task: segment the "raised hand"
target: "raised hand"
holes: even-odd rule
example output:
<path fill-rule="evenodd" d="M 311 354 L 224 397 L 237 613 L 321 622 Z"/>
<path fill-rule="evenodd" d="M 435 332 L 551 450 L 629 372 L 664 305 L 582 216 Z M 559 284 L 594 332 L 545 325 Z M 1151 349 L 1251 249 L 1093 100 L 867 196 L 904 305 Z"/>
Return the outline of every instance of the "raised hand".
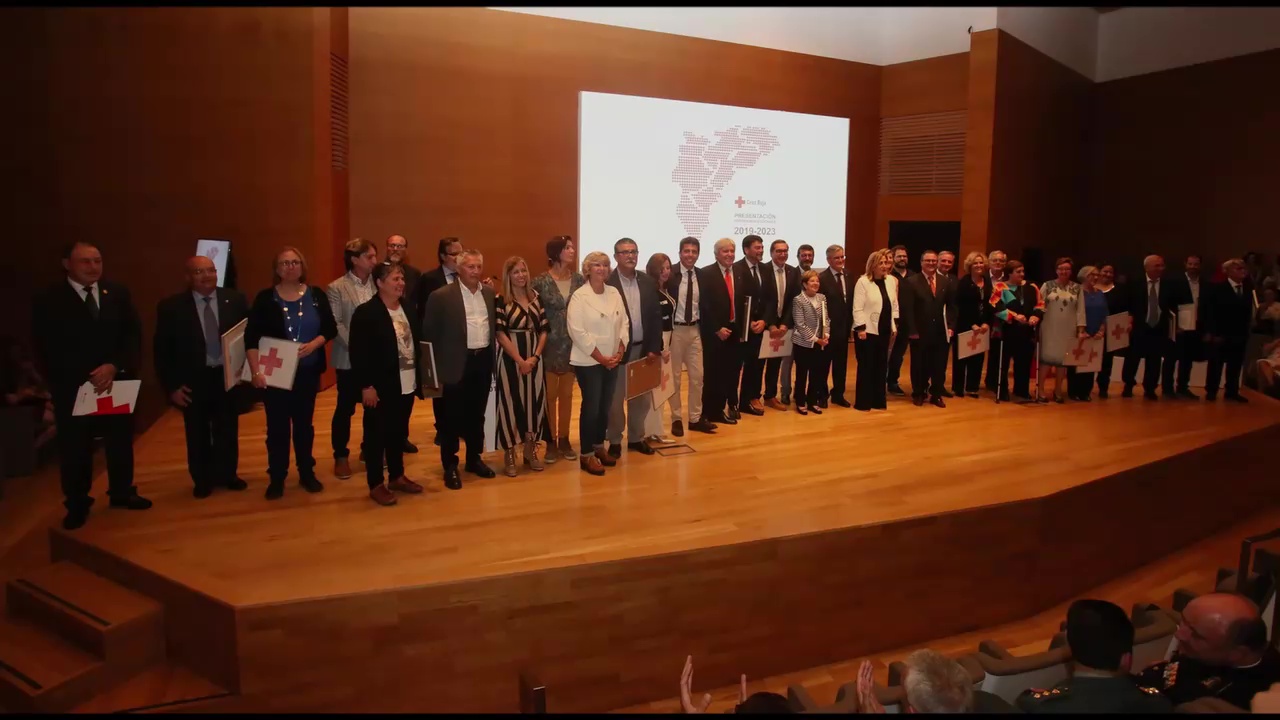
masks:
<path fill-rule="evenodd" d="M 857 683 L 857 690 L 859 702 L 859 713 L 872 713 L 884 714 L 885 710 L 876 698 L 874 692 L 873 666 L 870 661 L 864 660 L 859 669 Z"/>
<path fill-rule="evenodd" d="M 680 689 L 681 705 L 684 713 L 689 714 L 705 713 L 711 703 L 712 697 L 709 693 L 705 693 L 696 704 L 692 699 L 692 693 L 693 665 L 691 655 L 687 657 L 681 676 Z M 745 674 L 743 680 L 745 689 Z"/>

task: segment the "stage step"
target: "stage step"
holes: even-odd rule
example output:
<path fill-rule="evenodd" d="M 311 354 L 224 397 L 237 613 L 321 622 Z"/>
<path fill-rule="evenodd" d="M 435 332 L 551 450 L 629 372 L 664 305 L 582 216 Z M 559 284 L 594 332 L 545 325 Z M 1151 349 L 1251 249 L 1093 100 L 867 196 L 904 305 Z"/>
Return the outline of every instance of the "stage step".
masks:
<path fill-rule="evenodd" d="M 131 713 L 179 713 L 220 711 L 224 708 L 230 708 L 238 698 L 224 688 L 204 678 L 182 665 L 171 660 L 152 666 L 73 708 L 70 712 L 78 714 Z"/>
<path fill-rule="evenodd" d="M 0 617 L 0 704 L 12 712 L 59 712 L 71 707 L 98 692 L 106 670 L 106 664 L 100 659 L 58 636 L 25 620 L 11 617 Z"/>
<path fill-rule="evenodd" d="M 126 676 L 165 659 L 165 646 L 162 605 L 70 562 L 58 562 L 35 570 L 7 583 L 7 601 L 9 614 L 28 619 L 109 663 L 113 669 Z"/>

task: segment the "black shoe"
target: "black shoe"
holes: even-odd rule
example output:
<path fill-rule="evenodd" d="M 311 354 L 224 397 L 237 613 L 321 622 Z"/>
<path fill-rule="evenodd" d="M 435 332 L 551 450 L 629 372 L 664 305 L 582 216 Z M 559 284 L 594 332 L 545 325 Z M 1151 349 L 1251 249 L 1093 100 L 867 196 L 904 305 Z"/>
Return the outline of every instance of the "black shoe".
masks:
<path fill-rule="evenodd" d="M 811 405 L 808 409 L 813 414 L 818 415 L 822 414 L 822 410 L 819 406 L 815 405 Z"/>
<path fill-rule="evenodd" d="M 304 490 L 309 493 L 318 493 L 323 491 L 324 487 L 322 483 L 313 475 L 308 474 L 301 477 L 299 483 Z"/>
<path fill-rule="evenodd" d="M 841 407 L 847 408 L 851 407 L 851 403 L 848 402 L 845 398 L 841 397 L 831 397 L 830 402 Z"/>
<path fill-rule="evenodd" d="M 112 498 L 109 503 L 110 507 L 119 509 L 138 510 L 145 510 L 151 508 L 153 503 L 149 500 L 140 496 L 135 493 L 129 497 L 119 500 Z"/>
<path fill-rule="evenodd" d="M 283 480 L 279 481 L 273 481 L 275 480 L 269 482 L 268 488 L 265 493 L 265 498 L 268 500 L 276 500 L 282 498 L 284 491 L 284 485 Z"/>
<path fill-rule="evenodd" d="M 820 399 L 817 403 L 816 407 L 823 409 L 826 409 L 828 406 L 828 399 Z"/>
<path fill-rule="evenodd" d="M 673 437 L 683 437 L 684 433 L 682 420 L 677 419 L 672 422 L 671 428 Z M 693 425 L 691 424 L 691 430 Z"/>
<path fill-rule="evenodd" d="M 944 388 L 941 391 L 941 397 L 948 398 L 954 398 L 955 394 L 951 391 Z"/>
<path fill-rule="evenodd" d="M 1157 401 L 1160 397 L 1153 391 L 1144 391 L 1143 399 L 1150 401 Z"/>
<path fill-rule="evenodd" d="M 1133 388 L 1135 386 L 1129 385 L 1125 385 L 1121 395 L 1122 398 L 1130 398 L 1134 397 Z"/>
<path fill-rule="evenodd" d="M 713 434 L 715 431 L 715 426 L 706 419 L 702 418 L 696 422 L 691 423 L 689 427 L 690 430 L 708 434 Z"/>
<path fill-rule="evenodd" d="M 1010 402 L 1010 395 L 1006 392 L 998 393 L 998 397 L 999 401 L 1004 402 Z"/>
<path fill-rule="evenodd" d="M 735 421 L 739 420 L 741 418 L 741 414 L 736 407 L 730 406 L 727 413 L 727 417 Z"/>
<path fill-rule="evenodd" d="M 1169 400 L 1173 400 L 1178 399 L 1178 395 L 1175 390 L 1171 389 L 1167 389 L 1161 388 L 1161 395 L 1164 399 Z"/>
<path fill-rule="evenodd" d="M 912 399 L 913 405 L 918 407 L 923 406 L 925 398 L 921 396 L 913 396 Z"/>
<path fill-rule="evenodd" d="M 762 416 L 764 415 L 763 411 L 753 408 L 749 406 L 739 408 L 739 414 L 746 414 L 754 416 Z"/>
<path fill-rule="evenodd" d="M 247 482 L 237 476 L 226 481 L 225 486 L 228 490 L 237 491 L 242 491 L 248 488 Z"/>
<path fill-rule="evenodd" d="M 980 397 L 979 393 L 975 392 L 970 392 L 972 393 L 967 393 L 967 397 L 974 399 L 980 399 Z"/>
<path fill-rule="evenodd" d="M 438 432 L 433 435 L 433 444 L 437 446 L 440 446 L 440 441 L 439 437 Z"/>
<path fill-rule="evenodd" d="M 653 455 L 657 452 L 644 441 L 639 442 L 632 442 L 628 443 L 628 449 L 638 452 L 644 455 Z"/>
<path fill-rule="evenodd" d="M 358 457 L 358 461 L 362 463 L 365 462 L 365 458 L 363 448 L 359 451 Z M 345 478 L 339 478 L 342 479 L 347 479 Z"/>
<path fill-rule="evenodd" d="M 945 408 L 946 406 L 941 396 L 935 396 L 930 399 L 930 404 L 940 408 Z"/>
<path fill-rule="evenodd" d="M 207 484 L 195 484 L 193 491 L 193 497 L 197 499 L 204 499 L 210 497 L 212 494 L 212 486 Z"/>
<path fill-rule="evenodd" d="M 492 478 L 496 477 L 496 472 L 480 459 L 474 459 L 466 463 L 464 467 L 465 471 L 483 478 Z"/>
<path fill-rule="evenodd" d="M 414 454 L 419 452 L 418 446 L 407 440 L 406 439 L 404 447 L 403 452 L 407 454 Z"/>
<path fill-rule="evenodd" d="M 455 465 L 445 469 L 444 474 L 444 483 L 446 487 L 451 490 L 458 490 L 462 489 L 462 484 L 459 472 L 458 467 Z"/>
<path fill-rule="evenodd" d="M 1206 401 L 1213 402 L 1217 400 L 1217 391 L 1206 391 L 1205 398 Z"/>
<path fill-rule="evenodd" d="M 1107 399 L 1109 396 L 1109 390 L 1105 388 L 1101 388 L 1103 389 L 1099 389 L 1098 394 L 1099 399 Z"/>
<path fill-rule="evenodd" d="M 1190 400 L 1200 400 L 1200 397 L 1192 392 L 1188 389 L 1183 389 L 1176 392 L 1177 397 Z"/>
<path fill-rule="evenodd" d="M 736 425 L 737 421 L 726 414 L 721 413 L 718 417 L 712 417 L 712 422 L 727 425 Z"/>
<path fill-rule="evenodd" d="M 1246 404 L 1250 401 L 1238 394 L 1230 394 L 1224 396 L 1224 400 L 1232 401 L 1237 403 Z"/>
<path fill-rule="evenodd" d="M 907 393 L 897 384 L 890 384 L 887 389 L 889 394 L 894 396 L 905 397 Z"/>
<path fill-rule="evenodd" d="M 78 529 L 86 523 L 89 512 L 87 507 L 83 509 L 73 510 L 69 510 L 62 523 L 63 529 L 69 531 Z"/>
<path fill-rule="evenodd" d="M 791 398 L 789 393 L 784 393 L 781 395 L 780 402 L 784 405 L 790 405 Z"/>
<path fill-rule="evenodd" d="M 611 443 L 607 451 L 608 456 L 616 460 L 621 457 L 621 446 L 620 442 L 616 444 Z"/>

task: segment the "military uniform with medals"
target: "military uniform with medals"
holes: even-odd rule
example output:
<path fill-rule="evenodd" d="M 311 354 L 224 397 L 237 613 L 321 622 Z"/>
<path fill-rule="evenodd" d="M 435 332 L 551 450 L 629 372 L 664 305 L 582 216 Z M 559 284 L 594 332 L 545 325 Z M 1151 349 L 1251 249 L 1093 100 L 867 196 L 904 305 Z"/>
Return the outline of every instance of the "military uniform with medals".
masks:
<path fill-rule="evenodd" d="M 1209 665 L 1193 658 L 1180 657 L 1151 666 L 1138 675 L 1139 683 L 1158 688 L 1163 695 L 1176 705 L 1207 697 L 1219 698 L 1247 711 L 1253 697 L 1258 692 L 1267 690 L 1273 683 L 1280 682 L 1280 653 L 1269 646 L 1260 661 L 1248 667 L 1226 667 Z"/>
<path fill-rule="evenodd" d="M 1025 713 L 1171 713 L 1174 706 L 1153 687 L 1142 687 L 1131 677 L 1108 675 L 1091 675 L 1078 673 L 1047 690 L 1033 689 L 1025 691 L 1016 699 L 1016 706 Z"/>

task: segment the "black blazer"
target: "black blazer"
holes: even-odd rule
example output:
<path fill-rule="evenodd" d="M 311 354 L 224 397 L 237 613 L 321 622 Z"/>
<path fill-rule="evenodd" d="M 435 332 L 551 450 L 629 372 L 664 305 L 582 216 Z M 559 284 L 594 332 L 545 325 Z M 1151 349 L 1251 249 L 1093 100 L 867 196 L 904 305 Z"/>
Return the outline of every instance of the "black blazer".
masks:
<path fill-rule="evenodd" d="M 412 305 L 415 309 L 419 321 L 421 321 L 428 299 L 434 291 L 448 284 L 445 275 L 443 266 L 421 273 L 414 285 L 411 293 Z M 407 283 L 406 275 L 406 288 L 410 287 Z"/>
<path fill-rule="evenodd" d="M 668 280 L 666 287 L 667 292 L 673 300 L 672 312 L 674 315 L 678 303 L 681 299 L 679 296 L 681 285 L 682 275 L 686 270 L 683 265 L 678 263 L 673 266 L 671 275 Z M 701 300 L 702 274 L 701 269 L 694 268 L 693 283 L 697 286 L 699 299 Z M 675 321 L 683 322 L 683 318 L 672 317 L 673 324 Z M 700 301 L 698 310 L 699 314 L 699 319 L 702 317 L 701 312 Z"/>
<path fill-rule="evenodd" d="M 282 312 L 273 299 L 274 287 L 268 287 L 257 294 L 250 310 L 245 336 L 246 349 L 257 349 L 262 337 L 270 337 L 289 340 Z M 337 336 L 337 327 L 327 295 L 321 288 L 308 285 L 308 291 L 320 315 L 321 322 L 319 335 L 325 339 L 326 343 Z M 319 371 L 323 372 L 327 367 L 327 358 L 322 349 L 319 364 Z"/>
<path fill-rule="evenodd" d="M 788 264 L 784 266 L 784 295 L 782 312 L 778 313 L 777 306 L 778 300 L 774 265 L 772 261 L 761 264 L 762 303 L 764 307 L 766 326 L 785 325 L 790 328 L 794 322 L 792 315 L 792 305 L 795 298 L 801 291 L 800 284 L 800 278 L 801 274 L 798 268 Z"/>
<path fill-rule="evenodd" d="M 985 279 L 985 285 L 980 290 L 969 274 L 957 280 L 955 292 L 956 316 L 956 324 L 952 328 L 956 334 L 969 331 L 976 325 L 991 324 L 993 320 L 993 308 L 990 301 L 992 284 L 989 278 Z"/>
<path fill-rule="evenodd" d="M 401 301 L 406 308 L 406 312 L 411 320 L 420 320 L 419 309 L 415 292 L 422 273 L 418 268 L 406 263 L 402 263 L 405 280 L 405 291 Z"/>
<path fill-rule="evenodd" d="M 137 379 L 141 353 L 141 324 L 129 292 L 124 286 L 108 281 L 99 281 L 99 319 L 94 320 L 79 293 L 64 278 L 37 295 L 33 304 L 33 331 L 37 361 L 50 387 L 51 393 L 59 404 L 72 401 L 79 387 L 89 380 L 89 374 L 100 365 L 111 363 L 117 370 L 116 379 Z"/>
<path fill-rule="evenodd" d="M 1147 328 L 1146 317 L 1148 304 L 1147 287 L 1147 277 L 1144 271 L 1131 279 L 1127 288 L 1129 312 L 1133 320 L 1135 332 L 1133 338 L 1140 337 Z M 1162 337 L 1168 337 L 1171 312 L 1176 313 L 1178 293 L 1176 279 L 1165 275 L 1159 282 L 1158 303 L 1160 311 L 1160 319 L 1154 331 Z"/>
<path fill-rule="evenodd" d="M 847 343 L 851 335 L 852 325 L 852 302 L 857 276 L 851 274 L 846 266 L 843 277 L 844 295 L 840 293 L 833 270 L 829 266 L 819 274 L 820 292 L 827 298 L 827 307 L 831 328 L 831 340 L 833 344 Z"/>
<path fill-rule="evenodd" d="M 1229 281 L 1203 286 L 1200 307 L 1203 332 L 1214 336 L 1242 340 L 1248 338 L 1253 314 L 1252 281 L 1247 278 L 1242 282 L 1242 295 L 1238 298 Z"/>
<path fill-rule="evenodd" d="M 721 328 L 729 328 L 732 332 L 730 337 L 736 337 L 740 334 L 742 313 L 738 311 L 735 324 L 730 318 L 733 302 L 729 295 L 724 279 L 723 271 L 719 263 L 713 263 L 698 270 L 699 290 L 700 334 L 706 337 L 714 336 Z"/>
<path fill-rule="evenodd" d="M 443 385 L 452 385 L 462 382 L 468 354 L 466 309 L 463 284 L 459 280 L 439 288 L 430 295 L 424 308 L 420 339 L 432 343 L 438 381 Z M 481 284 L 479 291 L 485 303 L 489 321 L 489 352 L 493 351 L 496 346 L 496 294 L 492 288 Z M 499 364 L 495 362 L 494 367 L 495 373 Z"/>
<path fill-rule="evenodd" d="M 153 348 L 154 361 L 157 375 L 167 396 L 183 386 L 194 387 L 196 379 L 206 370 L 206 350 L 201 320 L 203 302 L 199 307 L 191 291 L 184 291 L 159 301 L 157 308 L 157 317 Z M 213 299 L 217 307 L 219 336 L 249 316 L 246 297 L 238 291 L 226 288 L 216 288 Z"/>
<path fill-rule="evenodd" d="M 933 338 L 946 341 L 945 328 L 955 331 L 957 324 L 957 313 L 955 299 L 956 283 L 941 273 L 936 274 L 936 295 L 931 291 L 926 276 L 917 272 L 899 285 L 900 314 L 908 336 L 916 335 L 921 339 Z"/>
<path fill-rule="evenodd" d="M 349 344 L 352 375 L 358 388 L 373 387 L 381 400 L 397 397 L 403 394 L 401 390 L 398 341 L 394 325 L 387 307 L 379 295 L 375 294 L 370 300 L 357 307 L 352 316 L 349 334 Z M 417 371 L 420 355 L 420 325 L 409 311 L 409 307 L 402 301 L 401 305 L 411 330 L 415 363 L 414 395 L 422 397 Z"/>
<path fill-rule="evenodd" d="M 739 320 L 744 320 L 743 325 L 765 319 L 765 312 L 761 282 L 757 282 L 752 276 L 746 260 L 742 258 L 735 262 L 732 266 L 734 280 L 735 302 L 736 314 Z M 743 318 L 748 296 L 751 298 L 751 310 L 749 318 Z M 757 272 L 763 282 L 764 276 L 764 262 L 757 265 Z M 761 338 L 762 334 L 751 333 L 752 338 Z M 734 330 L 741 332 L 742 325 Z"/>
<path fill-rule="evenodd" d="M 673 331 L 674 327 L 673 320 L 673 316 L 675 309 L 675 300 L 664 290 L 659 293 L 659 311 L 664 333 Z M 665 342 L 663 349 L 667 349 Z"/>
<path fill-rule="evenodd" d="M 1164 278 L 1169 282 L 1170 300 L 1175 312 L 1179 305 L 1191 304 L 1195 302 L 1195 298 L 1191 290 L 1190 282 L 1184 273 L 1180 273 L 1175 276 Z M 1202 301 L 1197 308 L 1196 328 L 1202 329 L 1204 325 L 1204 305 Z M 1201 301 L 1209 285 L 1209 283 L 1202 277 L 1200 283 Z"/>
<path fill-rule="evenodd" d="M 640 310 L 644 333 L 642 349 L 644 353 L 660 353 L 663 348 L 662 331 L 663 327 L 662 316 L 659 306 L 660 297 L 655 280 L 642 272 L 637 272 L 636 276 L 641 306 Z M 629 318 L 634 315 L 635 310 L 629 307 L 626 294 L 623 290 L 618 271 L 614 269 L 605 283 L 618 290 Z M 634 341 L 634 323 L 629 323 L 628 348 Z"/>

